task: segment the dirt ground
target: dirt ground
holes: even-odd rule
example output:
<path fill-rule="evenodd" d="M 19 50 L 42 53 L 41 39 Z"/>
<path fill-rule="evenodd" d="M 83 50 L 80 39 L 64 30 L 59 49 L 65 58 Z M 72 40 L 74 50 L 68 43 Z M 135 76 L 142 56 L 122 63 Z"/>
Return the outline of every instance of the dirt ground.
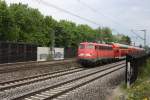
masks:
<path fill-rule="evenodd" d="M 121 89 L 120 86 L 118 86 L 112 90 L 112 94 L 108 96 L 106 100 L 126 100 L 125 97 L 124 93 L 125 94 Z"/>

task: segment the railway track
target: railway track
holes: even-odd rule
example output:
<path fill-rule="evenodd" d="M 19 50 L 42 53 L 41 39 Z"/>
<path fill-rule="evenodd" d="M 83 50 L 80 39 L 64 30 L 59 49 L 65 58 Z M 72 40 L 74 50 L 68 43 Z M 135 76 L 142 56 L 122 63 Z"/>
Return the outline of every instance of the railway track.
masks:
<path fill-rule="evenodd" d="M 61 77 L 66 77 L 66 79 L 59 80 L 57 83 L 48 85 L 43 87 L 39 87 L 31 91 L 27 91 L 26 93 L 22 93 L 17 95 L 13 95 L 8 99 L 19 100 L 23 100 L 21 99 L 30 100 L 40 100 L 42 99 L 47 100 L 55 98 L 65 93 L 82 86 L 99 78 L 109 74 L 110 73 L 114 72 L 124 67 L 125 65 L 125 61 L 120 61 L 122 62 L 119 62 L 102 66 L 100 67 L 93 68 L 84 70 L 85 69 L 72 69 L 72 71 L 68 72 L 68 74 L 67 75 L 67 71 L 60 72 L 59 74 L 53 74 L 53 77 L 55 77 L 55 76 L 60 78 Z M 7 92 L 7 90 L 15 88 L 13 86 L 16 83 L 10 83 L 13 84 L 12 87 L 10 86 L 12 85 L 4 85 L 5 87 L 9 86 L 5 92 Z M 25 86 L 29 86 L 27 85 L 22 85 Z M 49 79 L 50 78 L 46 79 L 49 80 Z M 17 80 L 16 84 L 18 82 Z M 70 78 L 69 76 L 70 74 Z M 72 74 L 72 78 L 71 76 Z M 57 75 L 59 76 L 56 76 Z M 37 80 L 38 82 L 38 79 Z M 19 87 L 18 88 L 19 90 Z"/>
<path fill-rule="evenodd" d="M 57 62 L 64 61 L 68 61 L 75 60 L 73 57 L 72 59 L 68 59 L 58 60 L 44 61 L 31 61 L 23 62 L 9 63 L 0 64 L 0 67 L 11 66 L 16 65 L 14 66 L 19 65 L 24 65 L 35 64 L 39 63 L 37 64 L 42 63 L 40 64 L 44 63 Z"/>
<path fill-rule="evenodd" d="M 0 84 L 0 91 L 7 91 L 5 90 L 9 91 L 9 89 L 17 88 L 18 87 L 29 84 L 32 84 L 39 81 L 43 81 L 49 79 L 57 77 L 64 75 L 65 75 L 77 72 L 84 70 L 83 68 L 72 68 L 70 69 L 62 70 L 54 72 L 42 74 L 33 76 L 20 79 L 10 81 L 2 82 Z"/>
<path fill-rule="evenodd" d="M 63 86 L 59 85 L 61 86 L 55 88 L 53 87 L 50 88 L 46 90 L 41 92 L 41 91 L 40 89 L 39 93 L 37 93 L 31 96 L 30 94 L 29 97 L 24 97 L 26 98 L 19 97 L 19 99 L 26 100 L 50 100 L 58 97 L 61 96 L 61 95 L 73 90 L 89 83 L 95 80 L 111 73 L 117 71 L 122 68 L 124 68 L 124 66 L 120 66 L 116 68 L 113 68 L 105 73 L 100 73 L 102 74 L 95 72 L 97 73 L 93 73 L 93 74 L 89 76 L 88 74 L 86 77 L 82 77 L 78 79 L 73 80 L 70 82 L 66 84 L 61 85 Z M 14 99 L 15 100 L 18 98 Z"/>
<path fill-rule="evenodd" d="M 49 61 L 39 62 L 35 61 L 27 62 L 16 63 L 4 64 L 0 64 L 0 71 L 1 75 L 3 73 L 13 72 L 14 71 L 25 70 L 34 69 L 32 68 L 46 67 L 47 65 L 56 66 L 61 65 L 59 64 L 64 64 L 65 66 L 66 62 L 68 64 L 69 63 L 73 63 L 74 62 L 75 64 L 76 60 L 74 59 L 67 59 L 67 60 L 53 61 Z"/>

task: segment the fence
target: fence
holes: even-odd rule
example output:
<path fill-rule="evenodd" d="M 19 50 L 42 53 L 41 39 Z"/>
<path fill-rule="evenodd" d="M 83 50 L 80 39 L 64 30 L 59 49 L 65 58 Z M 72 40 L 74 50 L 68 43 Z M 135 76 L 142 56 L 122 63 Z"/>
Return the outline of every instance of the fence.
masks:
<path fill-rule="evenodd" d="M 22 43 L 18 43 L 4 42 L 0 42 L 0 63 L 5 63 L 18 62 L 29 61 L 33 61 L 37 60 L 37 45 Z"/>
<path fill-rule="evenodd" d="M 68 48 L 64 48 L 64 58 L 73 58 L 77 56 L 77 48 L 70 47 Z"/>

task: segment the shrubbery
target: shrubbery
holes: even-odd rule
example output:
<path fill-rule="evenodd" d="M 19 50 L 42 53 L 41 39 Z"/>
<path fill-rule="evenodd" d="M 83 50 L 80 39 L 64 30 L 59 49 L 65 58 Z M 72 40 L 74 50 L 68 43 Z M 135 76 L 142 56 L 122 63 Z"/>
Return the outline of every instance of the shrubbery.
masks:
<path fill-rule="evenodd" d="M 132 85 L 130 89 L 127 89 L 127 100 L 150 100 L 150 59 L 148 59 L 147 62 L 140 70 L 139 76 L 136 82 Z"/>

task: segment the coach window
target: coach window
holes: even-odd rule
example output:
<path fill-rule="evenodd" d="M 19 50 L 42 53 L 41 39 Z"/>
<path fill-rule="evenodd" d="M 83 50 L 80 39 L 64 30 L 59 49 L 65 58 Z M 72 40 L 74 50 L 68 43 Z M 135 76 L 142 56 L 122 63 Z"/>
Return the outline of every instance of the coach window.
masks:
<path fill-rule="evenodd" d="M 110 50 L 112 50 L 112 47 L 110 47 Z"/>
<path fill-rule="evenodd" d="M 108 47 L 108 50 L 112 50 L 112 47 Z"/>
<path fill-rule="evenodd" d="M 102 47 L 105 49 L 103 50 L 107 50 L 107 47 L 106 46 Z"/>
<path fill-rule="evenodd" d="M 101 46 L 101 50 L 104 50 L 104 46 Z"/>
<path fill-rule="evenodd" d="M 106 48 L 107 47 L 103 46 L 103 50 L 106 50 Z"/>
<path fill-rule="evenodd" d="M 98 50 L 100 50 L 100 46 L 98 46 Z"/>
<path fill-rule="evenodd" d="M 108 50 L 108 48 L 109 47 L 105 46 L 105 49 Z"/>
<path fill-rule="evenodd" d="M 101 46 L 99 46 L 99 50 L 101 50 Z"/>
<path fill-rule="evenodd" d="M 102 46 L 99 46 L 99 50 L 102 50 Z"/>
<path fill-rule="evenodd" d="M 102 50 L 105 50 L 105 46 L 102 46 Z"/>
<path fill-rule="evenodd" d="M 110 47 L 107 47 L 107 50 L 110 50 Z"/>
<path fill-rule="evenodd" d="M 109 47 L 107 47 L 107 50 L 109 50 Z"/>
<path fill-rule="evenodd" d="M 95 46 L 96 51 L 98 48 L 98 46 Z"/>

